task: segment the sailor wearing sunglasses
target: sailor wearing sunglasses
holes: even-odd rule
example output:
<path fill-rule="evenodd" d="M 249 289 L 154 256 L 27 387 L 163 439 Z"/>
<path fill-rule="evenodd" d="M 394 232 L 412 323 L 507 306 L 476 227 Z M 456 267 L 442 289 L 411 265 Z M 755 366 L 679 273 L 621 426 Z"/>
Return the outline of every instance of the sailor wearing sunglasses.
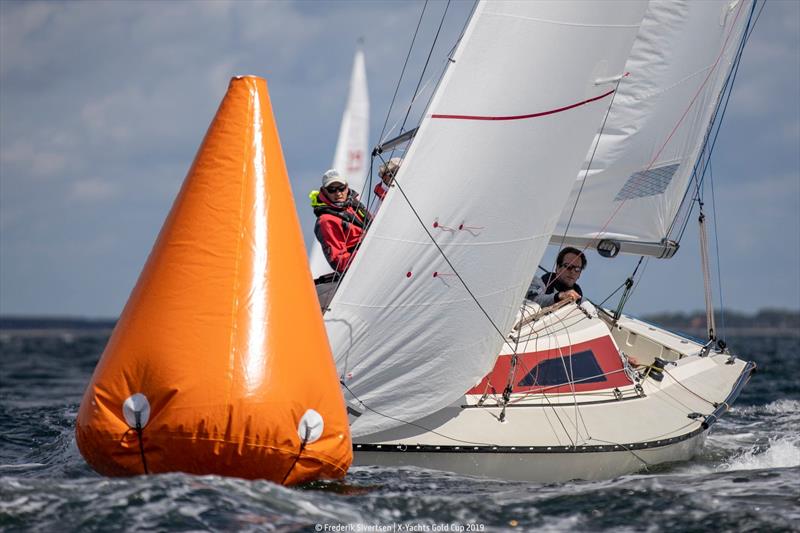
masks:
<path fill-rule="evenodd" d="M 354 255 L 356 249 L 370 220 L 370 216 L 365 206 L 360 202 L 357 194 L 349 188 L 347 179 L 334 169 L 330 169 L 322 175 L 322 189 L 310 193 L 311 205 L 317 218 L 314 230 L 316 238 L 320 243 L 326 259 L 335 273 L 342 274 L 346 271 Z"/>
<path fill-rule="evenodd" d="M 542 307 L 547 307 L 564 300 L 569 300 L 573 302 L 580 302 L 583 293 L 577 281 L 587 264 L 586 255 L 581 251 L 572 247 L 565 247 L 558 254 L 556 263 L 557 267 L 555 272 L 549 272 L 540 277 L 535 277 L 532 282 L 527 293 L 526 298 L 537 303 Z"/>

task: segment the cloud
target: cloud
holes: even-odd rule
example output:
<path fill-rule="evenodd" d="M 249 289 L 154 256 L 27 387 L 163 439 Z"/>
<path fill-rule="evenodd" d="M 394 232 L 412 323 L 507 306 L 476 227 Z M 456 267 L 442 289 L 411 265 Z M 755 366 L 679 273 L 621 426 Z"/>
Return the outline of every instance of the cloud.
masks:
<path fill-rule="evenodd" d="M 92 203 L 107 200 L 115 196 L 119 193 L 119 187 L 115 184 L 100 178 L 90 178 L 86 179 L 81 179 L 71 183 L 68 199 L 75 202 L 82 203 Z"/>
<path fill-rule="evenodd" d="M 0 3 L 0 47 L 8 49 L 8 53 L 3 54 L 3 59 L 0 63 L 0 76 L 5 76 L 8 72 L 16 69 L 41 63 L 46 59 L 26 44 L 30 36 L 41 31 L 58 7 L 54 2 L 29 2 L 25 3 L 7 1 Z"/>
<path fill-rule="evenodd" d="M 344 104 L 356 40 L 364 36 L 372 113 L 372 143 L 381 131 L 423 3 L 387 0 L 379 2 L 230 1 L 158 2 L 125 1 L 19 2 L 0 0 L 0 232 L 0 301 L 5 311 L 49 312 L 58 301 L 59 311 L 93 315 L 118 313 L 142 265 L 233 74 L 254 74 L 266 77 L 305 236 L 310 236 L 314 220 L 307 199 L 308 190 L 318 186 L 320 173 L 330 166 Z M 797 143 L 800 120 L 798 108 L 798 2 L 769 2 L 746 51 L 714 161 L 722 229 L 734 232 L 722 251 L 739 256 L 728 261 L 729 275 L 740 282 L 780 237 L 794 259 L 798 248 L 783 237 L 797 231 Z M 430 2 L 388 125 L 402 119 L 430 47 L 445 3 Z M 453 2 L 425 78 L 436 72 L 461 29 L 472 2 Z M 685 293 L 657 282 L 645 302 L 649 310 L 682 307 Z M 685 272 L 687 279 L 697 273 L 696 255 L 688 240 L 677 261 L 658 268 Z M 620 266 L 610 261 L 608 275 L 592 289 L 600 293 L 605 282 L 619 284 Z M 593 260 L 589 276 L 602 263 Z M 743 300 L 744 309 L 757 304 Z M 795 274 L 799 261 L 791 259 Z"/>
<path fill-rule="evenodd" d="M 68 167 L 68 158 L 66 154 L 56 149 L 51 145 L 38 146 L 32 143 L 19 140 L 0 148 L 0 165 L 5 166 L 13 166 L 19 168 L 24 168 L 31 177 L 44 178 L 57 176 Z"/>

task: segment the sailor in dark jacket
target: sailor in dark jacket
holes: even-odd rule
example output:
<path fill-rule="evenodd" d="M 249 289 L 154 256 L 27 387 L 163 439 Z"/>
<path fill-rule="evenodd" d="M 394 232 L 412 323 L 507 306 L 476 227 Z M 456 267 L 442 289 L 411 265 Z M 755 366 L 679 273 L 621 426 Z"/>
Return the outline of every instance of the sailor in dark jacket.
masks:
<path fill-rule="evenodd" d="M 582 272 L 586 268 L 587 260 L 584 252 L 572 247 L 566 247 L 558 253 L 556 264 L 556 273 L 549 272 L 540 277 L 534 277 L 525 298 L 533 301 L 544 308 L 564 300 L 570 300 L 574 302 L 580 302 L 583 293 L 577 282 Z"/>

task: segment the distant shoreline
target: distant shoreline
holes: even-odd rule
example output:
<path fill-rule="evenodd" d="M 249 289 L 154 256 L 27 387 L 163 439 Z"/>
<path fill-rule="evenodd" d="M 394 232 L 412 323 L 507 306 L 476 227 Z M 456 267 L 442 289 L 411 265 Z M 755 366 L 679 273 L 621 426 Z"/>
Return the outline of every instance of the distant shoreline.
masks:
<path fill-rule="evenodd" d="M 735 328 L 728 328 L 724 331 L 719 331 L 718 337 L 722 339 L 733 337 L 757 337 L 761 336 L 766 337 L 777 337 L 800 338 L 800 329 L 786 328 L 752 327 L 737 327 Z M 683 335 L 700 339 L 707 339 L 707 329 L 686 329 L 664 328 Z"/>
<path fill-rule="evenodd" d="M 800 338 L 800 311 L 776 310 L 763 310 L 751 315 L 735 312 L 726 313 L 726 322 L 717 317 L 717 330 L 722 337 L 757 336 Z M 110 333 L 116 325 L 117 319 L 95 318 L 15 316 L 0 316 L 0 331 L 5 335 L 73 335 L 77 333 Z M 707 338 L 707 331 L 705 327 L 705 314 L 700 312 L 691 313 L 667 313 L 651 314 L 641 318 L 645 321 L 650 322 L 666 329 L 700 339 Z M 727 327 L 722 329 L 723 323 L 727 323 Z"/>

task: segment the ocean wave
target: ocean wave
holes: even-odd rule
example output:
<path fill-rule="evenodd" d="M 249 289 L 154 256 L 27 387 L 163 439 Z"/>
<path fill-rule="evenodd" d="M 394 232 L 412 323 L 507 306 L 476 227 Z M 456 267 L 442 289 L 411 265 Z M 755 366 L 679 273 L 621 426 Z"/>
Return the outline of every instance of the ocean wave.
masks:
<path fill-rule="evenodd" d="M 800 466 L 800 439 L 796 435 L 770 438 L 767 445 L 758 444 L 747 450 L 732 457 L 719 466 L 719 470 L 724 471 L 751 470 L 777 468 L 790 468 Z"/>
<path fill-rule="evenodd" d="M 12 471 L 33 469 L 46 467 L 47 465 L 43 463 L 22 463 L 18 464 L 0 464 L 0 471 Z"/>
<path fill-rule="evenodd" d="M 764 405 L 735 407 L 731 410 L 738 414 L 749 416 L 764 414 L 796 414 L 800 413 L 800 401 L 791 399 L 779 399 Z"/>

